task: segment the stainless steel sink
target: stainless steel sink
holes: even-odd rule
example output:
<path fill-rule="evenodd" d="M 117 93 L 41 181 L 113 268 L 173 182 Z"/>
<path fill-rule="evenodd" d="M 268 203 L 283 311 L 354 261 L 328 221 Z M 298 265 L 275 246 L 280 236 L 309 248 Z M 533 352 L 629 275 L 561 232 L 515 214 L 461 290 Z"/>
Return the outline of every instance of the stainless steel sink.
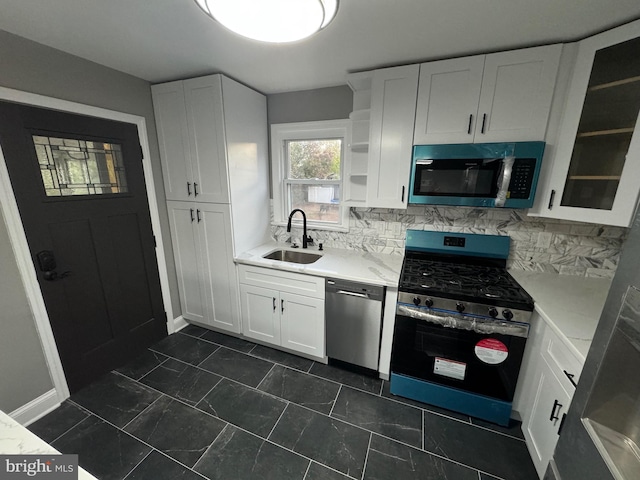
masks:
<path fill-rule="evenodd" d="M 263 256 L 263 258 L 294 263 L 305 264 L 309 264 L 315 262 L 323 256 L 318 254 L 299 251 L 283 250 L 277 250 Z"/>

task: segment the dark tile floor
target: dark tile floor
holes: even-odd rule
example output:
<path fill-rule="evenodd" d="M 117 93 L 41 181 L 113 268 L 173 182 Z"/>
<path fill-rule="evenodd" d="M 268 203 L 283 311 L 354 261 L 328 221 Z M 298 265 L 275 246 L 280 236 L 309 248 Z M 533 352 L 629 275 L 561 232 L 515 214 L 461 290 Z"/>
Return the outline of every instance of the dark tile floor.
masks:
<path fill-rule="evenodd" d="M 101 480 L 247 479 L 302 480 L 428 480 L 442 479 L 465 480 L 537 480 L 519 425 L 504 428 L 391 395 L 387 382 L 349 372 L 201 328 L 192 325 L 163 340 L 128 365 L 110 373 L 71 397 L 53 412 L 28 427 L 63 453 L 78 453 L 81 466 Z"/>

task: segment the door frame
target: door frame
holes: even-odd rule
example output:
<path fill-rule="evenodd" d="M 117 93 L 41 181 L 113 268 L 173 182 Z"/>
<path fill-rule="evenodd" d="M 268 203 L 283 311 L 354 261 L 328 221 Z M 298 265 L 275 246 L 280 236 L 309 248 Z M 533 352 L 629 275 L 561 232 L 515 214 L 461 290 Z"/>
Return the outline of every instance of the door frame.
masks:
<path fill-rule="evenodd" d="M 48 369 L 56 392 L 57 402 L 55 406 L 70 396 L 69 390 L 47 312 L 34 267 L 25 232 L 10 179 L 1 145 L 0 146 L 0 206 L 7 228 L 10 241 L 43 350 Z M 0 86 L 0 100 L 60 111 L 67 113 L 84 115 L 126 123 L 135 124 L 138 128 L 138 134 L 143 153 L 143 169 L 153 233 L 156 241 L 156 256 L 165 311 L 173 315 L 173 306 L 171 301 L 167 265 L 164 248 L 164 242 L 160 227 L 160 220 L 154 180 L 145 118 L 140 116 L 22 91 Z M 167 315 L 167 328 L 169 335 L 175 331 L 175 321 Z M 39 399 L 24 406 L 36 407 L 33 403 Z M 37 417 L 47 413 L 38 411 Z"/>

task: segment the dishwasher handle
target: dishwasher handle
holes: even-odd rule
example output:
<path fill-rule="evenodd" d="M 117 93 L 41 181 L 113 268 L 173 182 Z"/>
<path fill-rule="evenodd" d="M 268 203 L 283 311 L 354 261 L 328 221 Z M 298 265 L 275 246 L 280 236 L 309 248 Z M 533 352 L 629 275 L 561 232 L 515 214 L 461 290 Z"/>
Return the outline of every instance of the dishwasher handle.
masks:
<path fill-rule="evenodd" d="M 338 291 L 334 293 L 339 294 L 351 296 L 368 299 L 370 298 L 369 294 L 363 293 L 359 293 L 343 290 L 338 290 Z"/>

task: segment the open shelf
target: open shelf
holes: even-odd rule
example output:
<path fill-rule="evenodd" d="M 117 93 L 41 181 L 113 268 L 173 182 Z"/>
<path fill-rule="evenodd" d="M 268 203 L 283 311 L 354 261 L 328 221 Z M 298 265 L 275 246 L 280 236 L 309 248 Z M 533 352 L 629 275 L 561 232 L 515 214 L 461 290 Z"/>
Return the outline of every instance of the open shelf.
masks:
<path fill-rule="evenodd" d="M 578 133 L 576 138 L 581 138 L 598 136 L 609 135 L 615 135 L 622 134 L 633 133 L 634 129 L 633 126 L 629 128 L 623 128 L 604 130 L 586 132 Z"/>
<path fill-rule="evenodd" d="M 626 85 L 631 83 L 640 82 L 640 76 L 633 76 L 635 77 L 626 78 L 598 85 L 593 86 L 588 88 L 588 92 L 598 91 L 599 90 L 617 87 L 619 86 Z"/>
<path fill-rule="evenodd" d="M 568 177 L 568 180 L 588 180 L 615 181 L 619 181 L 622 177 L 619 175 L 613 175 L 609 176 L 603 175 L 573 175 Z"/>

